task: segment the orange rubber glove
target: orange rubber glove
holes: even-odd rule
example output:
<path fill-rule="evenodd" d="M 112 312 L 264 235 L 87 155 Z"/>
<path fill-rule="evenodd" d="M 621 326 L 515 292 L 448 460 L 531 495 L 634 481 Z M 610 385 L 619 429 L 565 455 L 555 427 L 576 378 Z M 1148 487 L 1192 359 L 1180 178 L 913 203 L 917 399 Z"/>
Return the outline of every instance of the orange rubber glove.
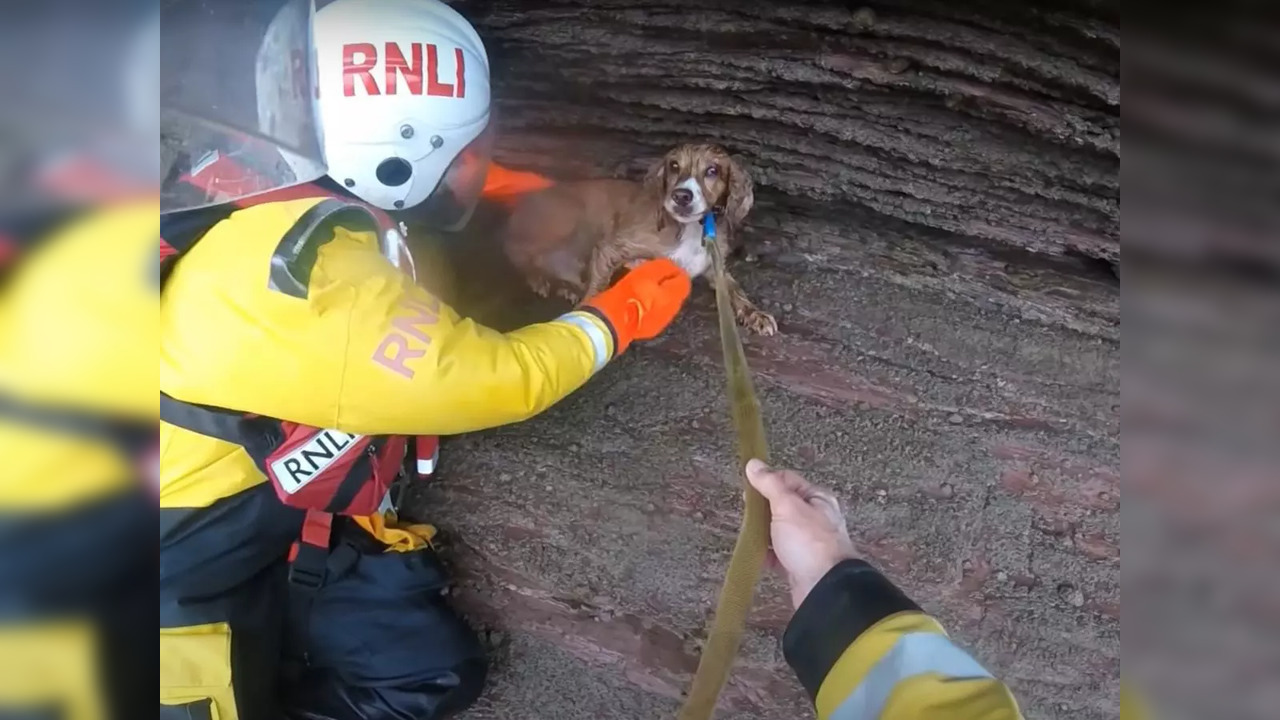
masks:
<path fill-rule="evenodd" d="M 534 172 L 512 170 L 491 162 L 489 166 L 481 196 L 485 200 L 493 201 L 507 205 L 514 205 L 525 194 L 551 187 L 554 183 L 551 179 Z"/>
<path fill-rule="evenodd" d="M 612 287 L 587 300 L 584 304 L 600 313 L 613 328 L 616 336 L 616 355 L 620 354 L 635 340 L 645 340 L 655 338 L 674 320 L 691 290 L 692 281 L 686 272 L 668 258 L 647 261 L 627 273 Z"/>

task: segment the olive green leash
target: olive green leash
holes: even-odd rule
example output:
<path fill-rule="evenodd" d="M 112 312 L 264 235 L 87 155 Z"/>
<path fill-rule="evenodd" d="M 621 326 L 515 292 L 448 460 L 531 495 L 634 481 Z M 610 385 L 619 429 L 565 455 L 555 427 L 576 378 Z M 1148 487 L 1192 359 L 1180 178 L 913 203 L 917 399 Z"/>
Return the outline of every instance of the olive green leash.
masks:
<path fill-rule="evenodd" d="M 769 451 L 760 407 L 731 305 L 723 257 L 716 239 L 715 217 L 709 212 L 704 221 L 704 242 L 713 260 L 715 292 L 728 394 L 738 445 L 738 470 L 744 493 L 744 509 L 737 538 L 720 593 L 714 617 L 694 678 L 678 716 L 679 720 L 710 720 L 739 648 L 769 544 L 770 511 L 766 500 L 745 479 L 745 465 L 752 457 L 769 462 Z"/>

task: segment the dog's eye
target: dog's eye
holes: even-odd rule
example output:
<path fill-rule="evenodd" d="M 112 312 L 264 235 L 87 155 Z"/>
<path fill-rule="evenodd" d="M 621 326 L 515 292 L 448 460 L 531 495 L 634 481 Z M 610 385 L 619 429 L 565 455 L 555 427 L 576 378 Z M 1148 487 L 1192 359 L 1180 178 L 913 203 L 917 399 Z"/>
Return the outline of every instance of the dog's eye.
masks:
<path fill-rule="evenodd" d="M 705 173 L 707 177 L 717 177 L 719 173 L 719 169 L 718 166 L 713 165 L 708 167 Z"/>
<path fill-rule="evenodd" d="M 673 172 L 678 172 L 680 169 L 680 165 L 678 161 L 673 160 L 668 163 L 668 169 Z"/>

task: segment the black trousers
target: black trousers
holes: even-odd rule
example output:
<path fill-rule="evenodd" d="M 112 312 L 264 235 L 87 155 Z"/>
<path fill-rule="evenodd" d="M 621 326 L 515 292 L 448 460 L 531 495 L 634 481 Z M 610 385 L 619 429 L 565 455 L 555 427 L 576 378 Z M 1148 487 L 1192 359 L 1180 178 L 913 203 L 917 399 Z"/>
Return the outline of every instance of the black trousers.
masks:
<path fill-rule="evenodd" d="M 486 654 L 476 634 L 448 603 L 443 591 L 447 585 L 446 571 L 433 550 L 425 548 L 411 552 L 391 552 L 356 525 L 344 523 L 334 529 L 338 532 L 323 585 L 313 590 L 291 584 L 288 630 L 281 697 L 290 720 L 435 720 L 452 716 L 472 705 L 479 696 L 487 674 Z"/>

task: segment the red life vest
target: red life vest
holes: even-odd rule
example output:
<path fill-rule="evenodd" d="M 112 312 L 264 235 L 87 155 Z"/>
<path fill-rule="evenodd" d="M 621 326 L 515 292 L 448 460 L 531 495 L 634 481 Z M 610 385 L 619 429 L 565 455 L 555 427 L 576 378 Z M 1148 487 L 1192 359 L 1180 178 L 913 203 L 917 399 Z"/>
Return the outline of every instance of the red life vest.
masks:
<path fill-rule="evenodd" d="M 391 506 L 393 485 L 400 476 L 425 478 L 434 472 L 438 453 L 438 437 L 363 436 L 179 400 L 161 393 L 160 417 L 171 424 L 242 446 L 268 478 L 281 502 L 307 511 L 301 538 L 303 545 L 295 544 L 291 557 L 295 562 L 290 574 L 321 574 L 316 578 L 293 578 L 305 583 L 322 581 L 323 559 L 329 548 L 333 515 L 369 515 Z M 404 247 L 400 230 L 386 213 L 311 184 L 278 190 L 202 210 L 161 217 L 160 278 L 163 283 L 172 267 L 212 226 L 237 210 L 260 204 L 308 198 L 326 198 L 302 216 L 281 242 L 272 260 L 271 283 L 277 290 L 305 298 L 316 241 L 306 235 L 329 219 L 377 229 L 383 249 Z M 297 559 L 307 551 L 315 556 L 305 569 Z"/>

